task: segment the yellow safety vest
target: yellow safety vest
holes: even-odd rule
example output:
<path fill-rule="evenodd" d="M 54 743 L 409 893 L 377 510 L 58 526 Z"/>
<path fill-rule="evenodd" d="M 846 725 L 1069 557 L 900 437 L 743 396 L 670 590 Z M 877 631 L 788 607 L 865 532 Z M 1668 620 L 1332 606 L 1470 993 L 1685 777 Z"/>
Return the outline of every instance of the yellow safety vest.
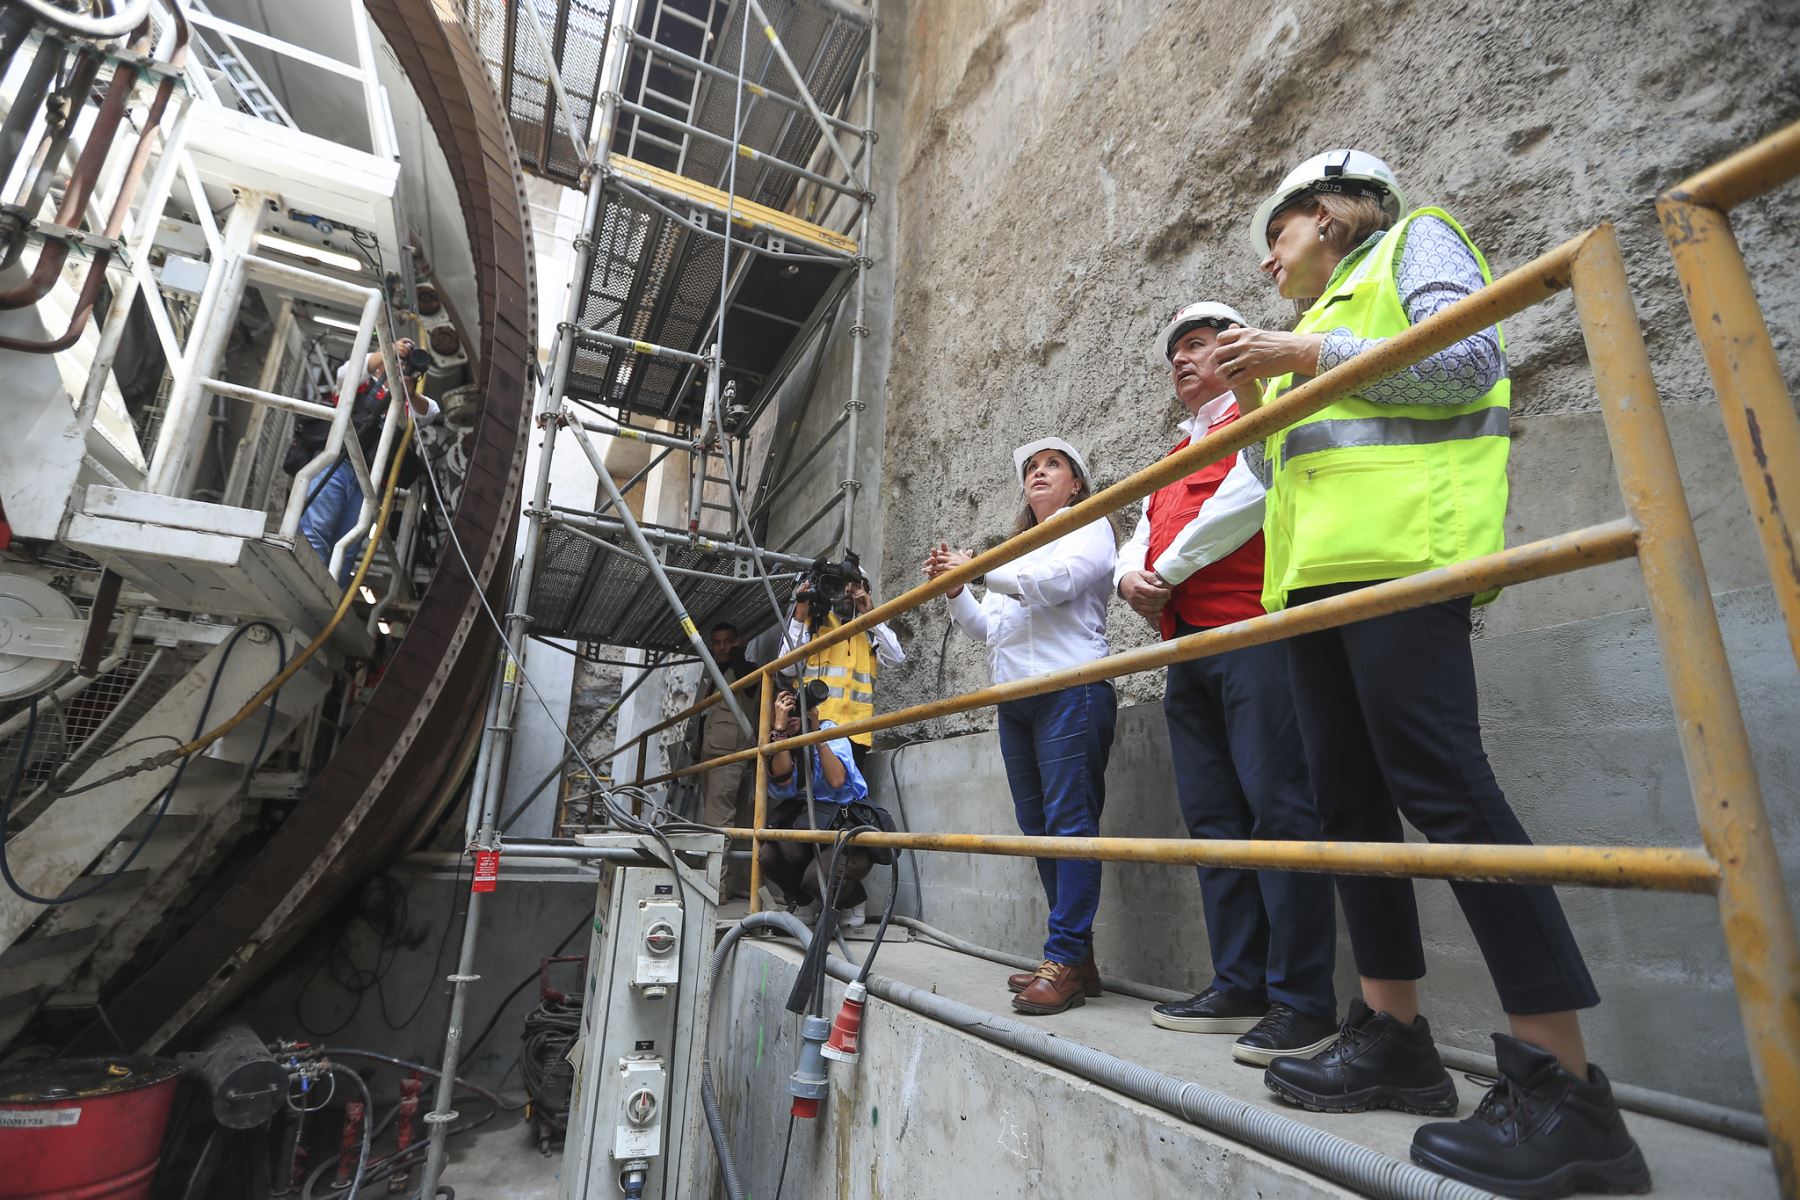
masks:
<path fill-rule="evenodd" d="M 853 636 L 815 653 L 803 662 L 802 680 L 821 679 L 828 685 L 828 699 L 818 707 L 818 715 L 840 725 L 873 716 L 874 683 L 880 667 L 871 640 L 866 633 Z M 820 633 L 837 628 L 842 624 L 834 613 L 828 613 Z M 872 747 L 872 733 L 864 732 L 851 735 L 851 741 Z"/>
<path fill-rule="evenodd" d="M 1459 405 L 1376 404 L 1353 394 L 1269 438 L 1265 446 L 1272 479 L 1263 521 L 1266 545 L 1263 604 L 1270 612 L 1284 608 L 1293 589 L 1401 577 L 1502 550 L 1507 499 L 1510 381 L 1504 377 L 1476 402 Z M 1411 326 L 1396 288 L 1395 269 L 1409 224 L 1423 214 L 1447 221 L 1474 253 L 1485 280 L 1492 281 L 1487 264 L 1461 227 L 1439 208 L 1423 208 L 1407 216 L 1367 251 L 1347 257 L 1294 330 L 1300 334 L 1345 329 L 1362 338 L 1388 338 Z M 1295 384 L 1291 374 L 1270 381 L 1264 399 L 1273 400 Z M 1498 590 L 1475 596 L 1477 605 L 1493 600 Z"/>

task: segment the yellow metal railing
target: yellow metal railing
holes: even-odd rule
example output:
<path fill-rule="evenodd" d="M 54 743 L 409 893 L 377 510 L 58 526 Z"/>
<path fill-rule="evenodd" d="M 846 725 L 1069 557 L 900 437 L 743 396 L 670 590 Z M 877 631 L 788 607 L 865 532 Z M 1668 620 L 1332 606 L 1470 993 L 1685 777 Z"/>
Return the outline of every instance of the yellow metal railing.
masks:
<path fill-rule="evenodd" d="M 1063 670 L 781 739 L 771 739 L 771 687 L 760 688 L 758 746 L 645 779 L 648 739 L 717 702 L 712 695 L 617 747 L 637 746 L 638 782 L 649 786 L 735 762 L 756 761 L 753 827 L 729 831 L 758 850 L 764 841 L 830 843 L 834 833 L 766 828 L 769 755 L 835 737 L 880 730 L 1323 629 L 1636 556 L 1644 577 L 1705 849 L 1033 837 L 939 833 L 860 834 L 856 843 L 900 849 L 1626 888 L 1716 895 L 1782 1193 L 1800 1195 L 1800 945 L 1699 550 L 1614 230 L 1605 223 L 1529 263 L 1431 318 L 983 554 L 780 657 L 732 685 L 739 692 L 831 645 L 916 608 L 1027 552 L 1125 506 L 1455 342 L 1565 290 L 1573 291 L 1627 517 Z M 1800 510 L 1800 430 L 1723 210 L 1800 175 L 1800 124 L 1667 192 L 1658 205 L 1720 396 L 1796 651 L 1800 658 L 1800 574 L 1787 515 Z M 752 854 L 753 905 L 761 866 Z"/>

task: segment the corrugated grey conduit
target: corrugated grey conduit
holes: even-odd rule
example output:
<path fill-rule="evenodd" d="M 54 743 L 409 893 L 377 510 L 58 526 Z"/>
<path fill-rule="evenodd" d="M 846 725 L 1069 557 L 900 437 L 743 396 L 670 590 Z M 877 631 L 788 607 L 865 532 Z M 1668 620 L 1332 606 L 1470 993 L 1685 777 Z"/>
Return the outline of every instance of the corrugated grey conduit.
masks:
<path fill-rule="evenodd" d="M 1757 1145 L 1767 1145 L 1767 1126 L 1760 1114 L 1633 1085 L 1612 1082 L 1612 1090 L 1620 1108 L 1682 1124 Z M 1038 961 L 981 946 L 944 932 L 915 919 L 896 915 L 892 922 L 955 951 L 1020 969 L 1035 970 Z M 1439 1054 L 1449 1069 L 1491 1077 L 1498 1072 L 1494 1057 L 1459 1048 L 1439 1045 Z M 1156 1002 L 1186 1000 L 1189 994 L 1105 975 L 1101 983 L 1106 991 Z"/>
<path fill-rule="evenodd" d="M 881 999 L 1070 1072 L 1243 1143 L 1310 1172 L 1380 1200 L 1488 1200 L 1489 1194 L 1392 1158 L 1371 1149 L 1205 1087 L 1157 1072 L 994 1014 L 879 975 L 867 979 L 868 991 Z M 772 929 L 810 945 L 811 933 L 802 922 L 788 913 L 751 914 L 725 932 L 713 959 L 714 981 L 737 939 L 753 929 Z M 742 1190 L 735 1190 L 736 1171 L 711 1083 L 709 1056 L 702 1054 L 702 1102 L 720 1159 L 729 1200 L 742 1200 Z M 854 980 L 861 968 L 829 955 L 825 970 L 842 981 Z"/>

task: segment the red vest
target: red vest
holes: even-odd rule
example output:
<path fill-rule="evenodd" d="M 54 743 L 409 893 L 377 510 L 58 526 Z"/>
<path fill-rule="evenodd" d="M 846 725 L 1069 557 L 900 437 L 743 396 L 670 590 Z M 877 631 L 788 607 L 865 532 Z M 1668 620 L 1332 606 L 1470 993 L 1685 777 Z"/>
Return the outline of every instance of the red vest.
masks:
<path fill-rule="evenodd" d="M 1177 619 L 1197 628 L 1211 628 L 1265 614 L 1262 596 L 1264 557 L 1263 533 L 1259 530 L 1250 540 L 1220 560 L 1206 566 L 1175 587 L 1170 604 L 1161 612 L 1161 632 L 1164 639 L 1175 636 Z M 1235 453 L 1153 493 L 1148 505 L 1149 539 L 1145 568 L 1149 571 L 1201 508 L 1212 497 L 1238 459 Z M 1234 402 L 1210 428 L 1209 433 L 1234 421 L 1240 416 Z M 1192 439 L 1184 438 L 1170 453 L 1185 449 Z"/>

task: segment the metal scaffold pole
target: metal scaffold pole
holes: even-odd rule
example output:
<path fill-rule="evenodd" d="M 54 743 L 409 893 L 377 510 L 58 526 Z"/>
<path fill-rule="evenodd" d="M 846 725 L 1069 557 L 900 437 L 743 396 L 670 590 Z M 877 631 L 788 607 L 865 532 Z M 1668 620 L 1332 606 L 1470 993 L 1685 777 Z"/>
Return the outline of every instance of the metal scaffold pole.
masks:
<path fill-rule="evenodd" d="M 484 732 L 485 773 L 475 780 L 469 804 L 477 810 L 475 846 L 490 850 L 498 847 L 497 815 L 503 795 L 507 754 L 524 676 L 519 669 L 529 624 L 529 607 L 543 525 L 549 516 L 551 467 L 561 420 L 560 405 L 574 353 L 574 337 L 584 286 L 593 261 L 593 233 L 604 205 L 602 174 L 589 170 L 582 231 L 573 243 L 576 255 L 546 385 L 538 393 L 532 417 L 540 432 L 539 453 L 525 540 L 506 617 L 504 659 L 492 721 Z M 445 1163 L 457 1068 L 466 1013 L 468 985 L 480 977 L 474 972 L 483 894 L 470 893 L 456 971 L 449 978 L 453 990 L 440 1072 L 432 1110 L 424 1118 L 429 1127 L 429 1143 L 418 1195 L 423 1200 L 435 1197 Z M 602 103 L 588 161 L 602 155 L 610 142 L 617 111 L 613 96 Z M 615 81 L 621 77 L 626 38 L 613 38 L 603 72 Z M 627 0 L 625 18 L 628 24 L 635 5 Z"/>
<path fill-rule="evenodd" d="M 849 332 L 852 339 L 850 393 L 845 403 L 846 459 L 845 477 L 840 486 L 844 496 L 844 510 L 841 528 L 840 554 L 855 545 L 856 498 L 861 486 L 857 473 L 858 461 L 859 416 L 865 406 L 862 397 L 864 347 L 870 331 L 867 324 L 868 273 L 873 264 L 868 251 L 868 237 L 873 200 L 874 152 L 871 145 L 864 157 L 864 174 L 857 233 L 856 292 L 853 323 Z M 875 93 L 878 83 L 876 63 L 879 10 L 878 0 L 870 0 L 868 19 L 868 43 L 865 61 L 865 137 L 872 140 L 875 121 Z"/>

